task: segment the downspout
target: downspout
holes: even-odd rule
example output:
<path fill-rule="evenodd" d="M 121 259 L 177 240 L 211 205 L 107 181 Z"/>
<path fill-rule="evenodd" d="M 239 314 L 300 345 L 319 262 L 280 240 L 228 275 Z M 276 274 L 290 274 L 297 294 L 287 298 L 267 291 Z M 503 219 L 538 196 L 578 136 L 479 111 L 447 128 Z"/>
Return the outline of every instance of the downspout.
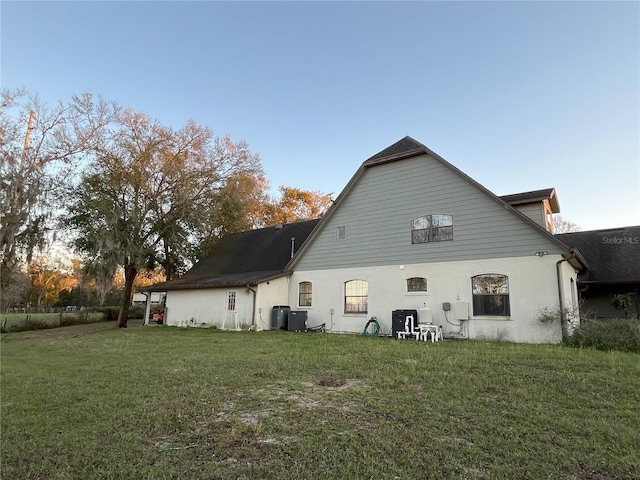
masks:
<path fill-rule="evenodd" d="M 568 258 L 564 258 L 556 262 L 556 270 L 558 286 L 558 292 L 559 306 L 562 337 L 564 341 L 567 336 L 567 329 L 566 314 L 563 296 L 562 280 L 561 271 L 561 264 L 565 262 L 575 258 L 575 254 L 573 250 L 574 249 L 570 249 L 570 255 Z"/>
<path fill-rule="evenodd" d="M 247 285 L 246 288 L 253 293 L 252 312 L 252 322 L 251 329 L 255 331 L 255 325 L 256 305 L 256 301 L 257 291 L 252 288 L 250 287 L 252 286 Z"/>

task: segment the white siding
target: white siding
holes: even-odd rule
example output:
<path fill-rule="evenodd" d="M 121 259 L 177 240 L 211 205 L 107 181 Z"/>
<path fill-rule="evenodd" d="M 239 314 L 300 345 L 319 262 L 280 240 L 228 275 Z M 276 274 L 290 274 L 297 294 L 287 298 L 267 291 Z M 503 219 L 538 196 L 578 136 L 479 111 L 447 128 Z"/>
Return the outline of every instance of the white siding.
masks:
<path fill-rule="evenodd" d="M 231 287 L 227 289 L 208 289 L 168 291 L 166 301 L 166 324 L 176 326 L 214 326 L 221 329 L 236 329 L 247 328 L 251 325 L 253 300 L 252 295 L 245 287 Z M 228 291 L 236 291 L 236 309 L 234 313 L 227 310 Z"/>
<path fill-rule="evenodd" d="M 253 315 L 254 293 L 247 287 L 234 287 L 211 289 L 177 290 L 167 292 L 166 309 L 166 324 L 176 326 L 214 326 L 221 329 L 249 329 L 255 320 L 253 327 L 257 330 L 270 329 L 270 317 L 273 306 L 287 304 L 288 290 L 288 277 L 283 277 L 251 287 L 255 292 L 255 316 Z M 235 292 L 236 309 L 233 313 L 228 310 L 228 293 L 231 291 Z"/>
<path fill-rule="evenodd" d="M 454 333 L 461 330 L 468 338 L 499 340 L 529 343 L 555 343 L 561 341 L 561 327 L 559 322 L 542 323 L 537 318 L 544 307 L 558 308 L 558 296 L 556 262 L 562 258 L 559 254 L 541 257 L 531 256 L 525 257 L 411 264 L 309 271 L 296 271 L 292 277 L 289 290 L 289 296 L 292 302 L 297 296 L 297 283 L 310 280 L 313 284 L 313 306 L 304 309 L 308 311 L 309 327 L 324 323 L 328 331 L 361 333 L 370 316 L 376 316 L 382 327 L 382 334 L 389 334 L 391 330 L 391 312 L 398 309 L 431 309 L 433 322 L 442 326 L 444 331 Z M 473 318 L 471 282 L 471 277 L 483 273 L 501 273 L 509 277 L 511 315 L 507 318 Z M 344 282 L 352 279 L 362 279 L 369 282 L 369 309 L 367 314 L 359 315 L 344 314 Z M 406 293 L 406 278 L 421 276 L 427 278 L 428 288 L 427 293 Z M 458 302 L 468 302 L 470 318 L 459 327 L 454 308 Z M 564 261 L 562 269 L 563 285 L 569 285 L 569 278 L 575 277 L 575 270 Z M 442 302 L 450 302 L 452 309 L 446 316 L 442 308 Z"/>

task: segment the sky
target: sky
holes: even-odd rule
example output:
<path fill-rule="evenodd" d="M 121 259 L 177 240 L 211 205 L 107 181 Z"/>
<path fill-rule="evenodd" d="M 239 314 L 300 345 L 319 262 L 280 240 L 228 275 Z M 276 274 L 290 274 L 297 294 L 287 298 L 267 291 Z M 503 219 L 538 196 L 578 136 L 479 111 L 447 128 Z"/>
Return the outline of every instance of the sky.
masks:
<path fill-rule="evenodd" d="M 148 115 L 177 129 L 191 119 L 237 141 L 244 139 L 259 156 L 274 193 L 282 185 L 338 195 L 363 161 L 408 135 L 430 148 L 497 195 L 556 187 L 562 216 L 587 230 L 640 225 L 640 1 L 443 2 L 346 2 L 78 1 L 42 2 L 1 0 L 0 5 L 1 49 L 0 82 L 3 89 L 25 88 L 51 105 L 86 91 Z"/>

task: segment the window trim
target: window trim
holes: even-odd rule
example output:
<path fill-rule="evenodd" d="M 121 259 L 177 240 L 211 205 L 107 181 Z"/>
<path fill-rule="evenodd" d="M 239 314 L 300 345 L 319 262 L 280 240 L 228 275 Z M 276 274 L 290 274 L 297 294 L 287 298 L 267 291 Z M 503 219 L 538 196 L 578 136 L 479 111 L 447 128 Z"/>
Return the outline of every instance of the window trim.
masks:
<path fill-rule="evenodd" d="M 453 231 L 454 226 L 453 215 L 449 214 L 427 214 L 412 219 L 410 223 L 411 231 L 411 244 L 419 244 L 441 242 L 454 240 Z M 448 217 L 449 224 L 445 225 L 434 225 L 434 217 Z M 417 222 L 424 221 L 425 227 L 423 228 L 415 228 Z M 450 238 L 440 238 L 445 229 L 450 232 L 446 236 Z M 438 223 L 442 220 L 438 219 Z"/>
<path fill-rule="evenodd" d="M 302 281 L 298 283 L 298 307 L 312 308 L 313 300 L 312 296 L 313 294 L 313 283 L 309 281 Z M 308 296 L 308 304 L 304 304 L 301 302 L 303 295 Z M 303 285 L 309 287 L 309 292 L 303 292 L 302 289 Z"/>
<path fill-rule="evenodd" d="M 234 290 L 229 290 L 231 291 L 227 291 L 226 300 L 227 300 L 226 311 L 229 312 L 236 312 L 237 310 L 237 292 Z"/>
<path fill-rule="evenodd" d="M 351 315 L 364 315 L 368 314 L 369 288 L 369 282 L 365 280 L 359 279 L 353 279 L 344 282 L 343 286 L 344 290 L 344 314 Z M 353 284 L 354 288 L 362 287 L 366 288 L 366 295 L 348 295 L 347 291 L 349 284 Z M 347 299 L 364 299 L 364 302 L 360 301 L 355 304 L 359 306 L 364 306 L 364 310 L 352 311 L 348 310 L 348 305 L 353 304 Z M 355 284 L 359 283 L 360 285 Z"/>
<path fill-rule="evenodd" d="M 405 293 L 412 295 L 424 295 L 428 293 L 428 281 L 426 277 L 418 276 L 409 277 L 405 278 Z M 409 280 L 424 280 L 424 290 L 411 290 L 409 284 Z"/>
<path fill-rule="evenodd" d="M 472 298 L 471 306 L 473 318 L 500 319 L 504 319 L 509 320 L 511 317 L 511 310 L 510 308 L 511 298 L 509 275 L 505 273 L 493 272 L 488 273 L 486 272 L 470 276 L 471 284 L 471 300 Z M 481 277 L 490 277 L 488 276 L 504 277 L 506 280 L 506 293 L 495 293 L 491 294 L 479 293 L 478 294 L 474 293 L 474 279 Z M 494 297 L 499 296 L 506 300 L 506 306 L 503 306 L 503 313 L 498 314 L 484 313 L 476 313 L 476 297 Z"/>

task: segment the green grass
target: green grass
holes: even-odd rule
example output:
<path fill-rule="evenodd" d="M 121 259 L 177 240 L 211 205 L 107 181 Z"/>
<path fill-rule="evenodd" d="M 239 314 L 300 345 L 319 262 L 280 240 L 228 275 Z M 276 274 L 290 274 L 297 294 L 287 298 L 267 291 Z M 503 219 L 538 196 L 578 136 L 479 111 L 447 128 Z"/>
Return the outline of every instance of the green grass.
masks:
<path fill-rule="evenodd" d="M 122 331 L 107 323 L 2 335 L 1 394 L 2 449 L 1 479 L 171 479 L 413 479 L 436 478 L 485 479 L 637 479 L 640 472 L 640 357 L 636 354 L 564 347 L 472 342 L 423 343 L 327 334 L 261 333 L 161 327 L 138 328 L 139 321 Z"/>

